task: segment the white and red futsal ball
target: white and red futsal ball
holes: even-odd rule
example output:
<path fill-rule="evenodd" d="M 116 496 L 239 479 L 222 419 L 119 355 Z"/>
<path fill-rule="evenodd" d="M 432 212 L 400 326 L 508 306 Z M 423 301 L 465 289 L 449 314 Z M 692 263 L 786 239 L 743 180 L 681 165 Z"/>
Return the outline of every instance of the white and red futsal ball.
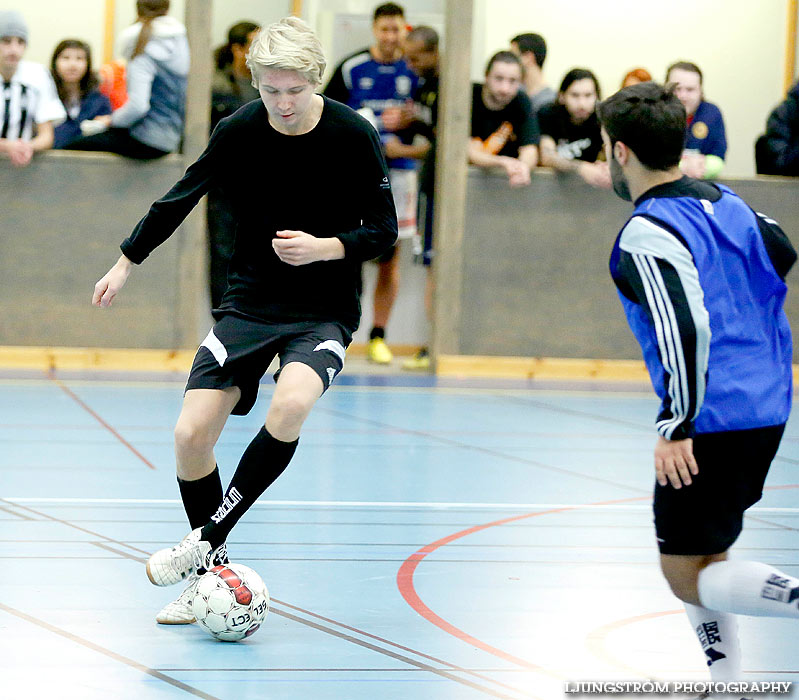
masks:
<path fill-rule="evenodd" d="M 260 576 L 252 569 L 241 564 L 218 565 L 202 575 L 198 582 L 192 606 L 197 623 L 216 639 L 223 641 L 238 641 L 252 635 L 260 626 L 268 613 L 270 600 L 267 588 Z"/>

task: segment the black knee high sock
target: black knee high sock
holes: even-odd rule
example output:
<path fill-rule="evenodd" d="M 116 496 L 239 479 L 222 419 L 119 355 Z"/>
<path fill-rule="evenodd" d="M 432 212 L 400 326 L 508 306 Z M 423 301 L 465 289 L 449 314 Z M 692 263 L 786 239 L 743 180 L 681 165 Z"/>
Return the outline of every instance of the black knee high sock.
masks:
<path fill-rule="evenodd" d="M 208 541 L 214 549 L 223 543 L 236 523 L 242 516 L 287 467 L 297 447 L 298 440 L 291 442 L 283 442 L 272 437 L 266 429 L 262 428 L 245 451 L 235 472 L 222 502 L 216 511 L 210 516 L 211 520 L 202 529 L 202 539 Z"/>
<path fill-rule="evenodd" d="M 205 525 L 218 508 L 223 496 L 223 491 L 218 466 L 213 472 L 197 480 L 184 480 L 179 477 L 177 479 L 184 508 L 192 530 Z"/>

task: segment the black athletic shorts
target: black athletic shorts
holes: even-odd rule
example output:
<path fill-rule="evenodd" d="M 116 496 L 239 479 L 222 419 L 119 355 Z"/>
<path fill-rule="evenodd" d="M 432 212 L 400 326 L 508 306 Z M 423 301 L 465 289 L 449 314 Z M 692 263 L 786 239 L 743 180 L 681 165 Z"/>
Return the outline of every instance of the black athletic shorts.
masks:
<path fill-rule="evenodd" d="M 269 322 L 246 318 L 226 313 L 215 324 L 197 351 L 185 390 L 201 388 L 216 389 L 238 386 L 242 396 L 231 413 L 245 416 L 252 408 L 256 400 L 260 380 L 276 355 L 280 357 L 280 367 L 274 376 L 276 380 L 285 364 L 299 362 L 308 366 L 319 375 L 325 392 L 343 366 L 346 348 L 351 341 L 351 334 L 345 327 L 335 322 L 301 321 L 286 323 Z"/>
<path fill-rule="evenodd" d="M 700 434 L 693 438 L 693 450 L 699 471 L 692 479 L 692 485 L 675 489 L 669 483 L 666 487 L 655 484 L 654 507 L 656 533 L 661 554 L 684 555 L 707 555 L 726 552 L 737 539 L 742 529 L 744 511 L 760 500 L 765 480 L 780 443 L 785 425 L 747 430 Z"/>

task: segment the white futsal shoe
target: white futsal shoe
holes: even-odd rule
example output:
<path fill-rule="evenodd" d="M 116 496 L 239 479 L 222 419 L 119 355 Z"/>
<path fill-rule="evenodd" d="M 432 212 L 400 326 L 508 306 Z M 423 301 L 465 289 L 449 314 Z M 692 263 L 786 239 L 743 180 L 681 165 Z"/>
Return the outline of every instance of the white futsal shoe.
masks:
<path fill-rule="evenodd" d="M 146 570 L 149 580 L 155 585 L 162 586 L 173 585 L 184 580 L 199 569 L 212 569 L 214 559 L 219 550 L 212 550 L 209 542 L 200 539 L 202 531 L 200 527 L 189 533 L 182 541 L 173 547 L 160 550 L 153 554 L 147 561 Z"/>
<path fill-rule="evenodd" d="M 193 573 L 188 577 L 186 586 L 177 599 L 165 605 L 156 616 L 156 620 L 158 624 L 174 625 L 193 624 L 196 620 L 192 607 L 193 599 L 195 595 L 198 582 L 200 577 L 197 573 Z"/>

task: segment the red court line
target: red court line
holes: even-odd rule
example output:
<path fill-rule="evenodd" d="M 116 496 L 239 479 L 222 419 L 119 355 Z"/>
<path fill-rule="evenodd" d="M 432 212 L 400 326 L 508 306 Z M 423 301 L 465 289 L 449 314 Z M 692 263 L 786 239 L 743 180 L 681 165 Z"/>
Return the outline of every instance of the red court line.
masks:
<path fill-rule="evenodd" d="M 538 665 L 504 651 L 482 641 L 455 626 L 437 614 L 426 605 L 416 591 L 414 583 L 414 575 L 419 564 L 430 554 L 456 540 L 486 529 L 530 518 L 580 509 L 584 505 L 588 506 L 611 505 L 650 499 L 650 495 L 617 499 L 524 514 L 501 519 L 465 529 L 442 538 L 419 549 L 403 562 L 397 573 L 397 586 L 402 596 L 412 609 L 429 622 L 459 639 L 492 655 L 522 667 L 532 669 L 560 679 L 559 675 Z M 799 488 L 799 484 L 766 487 L 767 491 Z M 655 613 L 650 616 L 658 616 L 672 613 Z"/>
<path fill-rule="evenodd" d="M 67 386 L 61 381 L 53 376 L 48 376 L 54 383 L 88 413 L 146 465 L 149 469 L 156 470 L 156 467 L 148 460 L 130 443 L 108 423 L 79 397 Z"/>
<path fill-rule="evenodd" d="M 634 623 L 679 614 L 685 614 L 685 609 L 677 609 L 668 611 L 654 612 L 615 621 L 606 624 L 589 633 L 586 640 L 586 646 L 595 656 L 611 666 L 647 679 L 662 680 L 657 674 L 648 673 L 622 662 L 614 657 L 605 647 L 607 636 L 613 631 Z"/>
<path fill-rule="evenodd" d="M 518 515 L 475 526 L 455 533 L 424 546 L 408 558 L 401 566 L 397 575 L 397 586 L 402 596 L 411 607 L 424 618 L 444 631 L 469 644 L 497 657 L 522 667 L 532 669 L 561 680 L 561 676 L 541 666 L 515 656 L 482 641 L 453 625 L 435 613 L 422 601 L 415 588 L 413 577 L 418 566 L 427 556 L 442 547 L 456 540 L 489 528 L 539 516 L 575 510 L 579 506 L 571 506 Z M 652 497 L 647 495 L 594 503 L 589 505 L 608 505 L 648 499 Z"/>

